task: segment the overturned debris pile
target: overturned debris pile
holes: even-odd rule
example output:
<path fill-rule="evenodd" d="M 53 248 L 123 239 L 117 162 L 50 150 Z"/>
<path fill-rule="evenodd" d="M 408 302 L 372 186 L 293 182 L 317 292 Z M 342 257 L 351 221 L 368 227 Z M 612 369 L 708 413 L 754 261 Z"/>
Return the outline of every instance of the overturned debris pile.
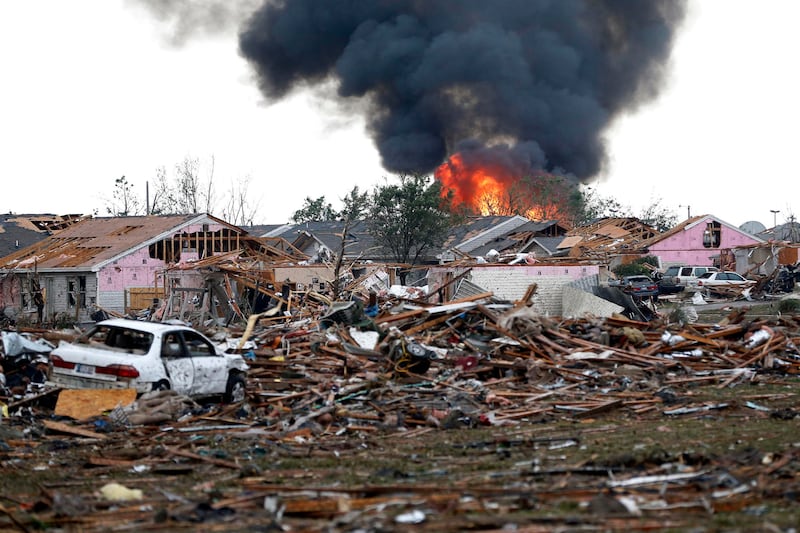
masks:
<path fill-rule="evenodd" d="M 260 333 L 250 372 L 251 404 L 268 428 L 276 431 L 293 430 L 317 418 L 316 430 L 354 427 L 358 430 L 434 426 L 496 424 L 569 412 L 580 418 L 611 409 L 625 409 L 635 414 L 665 406 L 659 399 L 675 383 L 701 382 L 723 387 L 753 379 L 760 373 L 800 374 L 797 322 L 792 318 L 743 322 L 744 311 L 733 312 L 721 325 L 693 324 L 674 328 L 661 323 L 635 322 L 624 318 L 561 320 L 535 315 L 527 306 L 509 307 L 472 302 L 463 302 L 425 308 L 412 306 L 365 321 L 353 316 L 320 332 L 308 327 L 271 328 Z"/>

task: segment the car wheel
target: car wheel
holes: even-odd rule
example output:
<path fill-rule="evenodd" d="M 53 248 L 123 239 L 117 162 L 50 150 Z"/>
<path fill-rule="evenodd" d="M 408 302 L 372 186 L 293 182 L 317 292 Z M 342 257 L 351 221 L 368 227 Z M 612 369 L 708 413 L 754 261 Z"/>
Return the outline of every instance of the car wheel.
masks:
<path fill-rule="evenodd" d="M 163 391 L 170 390 L 171 388 L 170 383 L 166 380 L 162 380 L 155 383 L 154 382 L 153 389 L 155 391 Z"/>
<path fill-rule="evenodd" d="M 228 379 L 224 400 L 228 403 L 239 403 L 245 400 L 246 394 L 246 386 L 244 377 L 240 374 L 231 374 Z"/>

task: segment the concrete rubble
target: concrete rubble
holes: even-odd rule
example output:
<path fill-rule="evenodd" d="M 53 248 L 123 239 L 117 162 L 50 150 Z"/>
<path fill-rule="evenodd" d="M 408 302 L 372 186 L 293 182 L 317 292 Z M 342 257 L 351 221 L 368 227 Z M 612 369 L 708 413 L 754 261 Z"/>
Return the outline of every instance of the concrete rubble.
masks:
<path fill-rule="evenodd" d="M 800 316 L 748 317 L 744 308 L 734 307 L 713 324 L 660 315 L 649 323 L 622 317 L 609 301 L 580 303 L 604 311 L 581 318 L 541 317 L 529 305 L 535 286 L 518 302 L 499 301 L 489 292 L 434 305 L 407 293 L 338 302 L 308 296 L 287 311 L 252 316 L 248 322 L 199 325 L 209 337 L 248 359 L 247 400 L 240 404 L 200 402 L 165 391 L 136 397 L 128 391 L 68 391 L 51 387 L 45 380 L 15 379 L 23 370 L 8 364 L 22 353 L 40 354 L 80 331 L 31 329 L 3 333 L 5 378 L 24 387 L 6 387 L 0 436 L 0 459 L 6 472 L 49 472 L 37 484 L 4 497 L 0 505 L 0 528 L 12 530 L 96 531 L 117 529 L 186 530 L 382 531 L 421 527 L 433 531 L 514 527 L 541 532 L 580 521 L 585 528 L 614 529 L 622 527 L 683 529 L 691 523 L 674 510 L 706 516 L 766 499 L 763 484 L 770 479 L 788 491 L 799 489 L 800 455 L 796 451 L 747 461 L 748 471 L 722 458 L 697 460 L 667 456 L 606 465 L 587 459 L 572 465 L 531 457 L 580 446 L 589 437 L 580 424 L 597 423 L 592 432 L 613 432 L 614 420 L 698 419 L 721 412 L 792 420 L 799 414 L 792 406 L 766 407 L 770 397 L 716 401 L 696 390 L 723 391 L 794 379 L 800 372 Z M 491 477 L 457 474 L 440 479 L 430 464 L 425 474 L 383 473 L 376 479 L 332 481 L 325 475 L 284 465 L 318 454 L 335 461 L 369 450 L 385 450 L 393 442 L 421 442 L 457 431 L 463 435 L 448 445 L 472 447 L 474 455 L 526 452 L 524 467 L 497 460 Z M 566 515 L 502 517 L 555 500 L 575 503 Z M 191 489 L 171 489 L 170 482 L 192 478 Z M 465 457 L 438 460 L 444 470 Z M 546 428 L 559 423 L 573 424 L 573 430 Z"/>

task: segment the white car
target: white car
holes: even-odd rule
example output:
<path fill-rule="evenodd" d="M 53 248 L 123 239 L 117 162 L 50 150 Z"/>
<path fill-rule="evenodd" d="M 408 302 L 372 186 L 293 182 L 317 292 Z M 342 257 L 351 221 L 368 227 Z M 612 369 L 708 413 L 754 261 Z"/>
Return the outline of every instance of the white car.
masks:
<path fill-rule="evenodd" d="M 742 288 L 747 288 L 755 285 L 756 281 L 747 279 L 735 272 L 729 271 L 723 271 L 721 272 L 707 272 L 699 276 L 694 281 L 690 281 L 688 286 L 689 290 L 700 291 L 708 290 L 713 292 L 714 289 L 729 287 Z"/>
<path fill-rule="evenodd" d="M 134 388 L 139 393 L 155 390 L 172 389 L 178 393 L 193 397 L 222 395 L 226 402 L 239 402 L 245 399 L 245 378 L 248 367 L 241 355 L 222 353 L 207 337 L 187 326 L 123 319 L 112 319 L 100 322 L 72 343 L 62 341 L 50 354 L 50 382 L 66 388 Z"/>

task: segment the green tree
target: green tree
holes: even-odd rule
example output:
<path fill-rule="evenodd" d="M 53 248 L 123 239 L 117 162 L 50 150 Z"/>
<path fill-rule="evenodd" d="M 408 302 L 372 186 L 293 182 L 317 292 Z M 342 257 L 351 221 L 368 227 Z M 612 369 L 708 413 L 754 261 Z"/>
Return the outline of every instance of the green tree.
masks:
<path fill-rule="evenodd" d="M 428 252 L 442 245 L 450 229 L 455 222 L 455 216 L 451 209 L 452 195 L 442 196 L 441 183 L 426 176 L 416 175 L 400 175 L 400 184 L 390 184 L 375 187 L 369 212 L 368 226 L 378 245 L 388 252 L 396 262 L 414 265 Z M 401 271 L 401 283 L 405 284 L 405 273 Z"/>
<path fill-rule="evenodd" d="M 630 263 L 618 266 L 613 269 L 614 274 L 621 278 L 625 276 L 636 275 L 652 275 L 654 271 L 658 269 L 659 262 L 657 257 L 653 256 L 646 256 L 637 259 Z"/>
<path fill-rule="evenodd" d="M 667 231 L 676 225 L 678 221 L 678 216 L 674 211 L 662 205 L 662 199 L 651 199 L 651 203 L 642 209 L 638 217 L 641 221 L 655 228 L 661 232 Z"/>
<path fill-rule="evenodd" d="M 310 197 L 306 197 L 303 206 L 292 215 L 291 220 L 296 223 L 315 221 L 326 221 L 338 219 L 339 215 L 333 208 L 331 204 L 325 200 L 324 195 L 312 200 Z"/>
<path fill-rule="evenodd" d="M 628 217 L 632 216 L 629 207 L 622 205 L 617 199 L 610 197 L 602 196 L 596 188 L 592 187 L 584 187 L 579 192 L 580 198 L 578 202 L 579 208 L 576 214 L 575 225 L 584 225 L 601 218 L 618 217 Z"/>

